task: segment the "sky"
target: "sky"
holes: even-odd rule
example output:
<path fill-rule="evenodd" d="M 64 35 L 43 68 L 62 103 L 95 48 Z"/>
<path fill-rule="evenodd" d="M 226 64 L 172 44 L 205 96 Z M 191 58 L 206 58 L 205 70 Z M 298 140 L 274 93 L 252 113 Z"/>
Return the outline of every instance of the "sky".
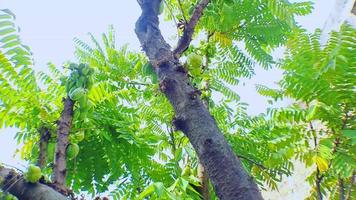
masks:
<path fill-rule="evenodd" d="M 30 46 L 34 55 L 36 70 L 46 71 L 46 63 L 51 62 L 59 66 L 64 62 L 68 60 L 74 60 L 74 45 L 73 38 L 77 37 L 84 40 L 88 39 L 87 33 L 90 32 L 97 36 L 106 31 L 109 25 L 113 25 L 116 31 L 116 37 L 118 42 L 118 46 L 125 44 L 129 44 L 129 48 L 139 51 L 140 47 L 138 40 L 134 32 L 134 24 L 140 14 L 140 8 L 135 0 L 102 0 L 98 1 L 90 0 L 62 0 L 58 1 L 40 0 L 0 0 L 0 9 L 10 9 L 16 16 L 16 23 L 21 29 L 20 36 L 24 44 Z M 265 111 L 266 107 L 266 99 L 258 95 L 255 91 L 255 84 L 262 84 L 273 87 L 277 87 L 275 83 L 282 77 L 282 72 L 275 69 L 267 71 L 257 68 L 256 75 L 252 80 L 245 80 L 245 86 L 240 86 L 236 89 L 242 101 L 249 102 L 250 106 L 248 111 L 252 114 L 257 114 Z M 336 1 L 343 2 L 347 2 L 350 0 L 314 0 L 315 4 L 313 14 L 306 16 L 297 18 L 298 22 L 307 30 L 312 31 L 316 28 L 323 28 L 326 20 L 333 11 Z M 20 168 L 24 168 L 24 162 L 14 159 L 13 156 L 17 146 L 13 139 L 16 129 L 4 129 L 0 131 L 0 162 L 7 163 Z M 174 24 L 170 23 L 161 23 L 162 31 L 166 38 L 171 38 L 175 30 Z M 284 105 L 289 102 L 283 102 Z M 281 54 L 277 52 L 277 56 Z"/>

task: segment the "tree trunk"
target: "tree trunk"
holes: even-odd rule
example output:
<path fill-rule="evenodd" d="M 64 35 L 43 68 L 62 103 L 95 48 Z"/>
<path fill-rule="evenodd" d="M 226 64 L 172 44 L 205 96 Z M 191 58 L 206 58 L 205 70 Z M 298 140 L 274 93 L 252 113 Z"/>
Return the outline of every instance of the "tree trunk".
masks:
<path fill-rule="evenodd" d="M 37 164 L 42 170 L 46 165 L 47 161 L 47 157 L 48 143 L 51 135 L 48 129 L 44 127 L 43 127 L 39 129 L 40 135 L 40 139 L 39 150 L 39 154 Z"/>
<path fill-rule="evenodd" d="M 214 186 L 217 196 L 223 200 L 260 200 L 262 197 L 257 186 L 253 180 L 246 172 L 241 162 L 236 156 L 217 126 L 215 121 L 206 108 L 200 98 L 199 92 L 193 87 L 188 78 L 187 73 L 177 58 L 179 53 L 183 51 L 182 45 L 188 45 L 181 41 L 177 48 L 179 51 L 172 52 L 171 48 L 166 42 L 161 34 L 159 27 L 158 13 L 160 0 L 138 0 L 142 10 L 142 15 L 137 21 L 135 30 L 143 49 L 157 72 L 160 82 L 160 89 L 166 96 L 174 108 L 176 117 L 173 122 L 174 126 L 188 137 L 196 152 L 199 158 L 206 170 Z M 209 1 L 203 0 L 196 8 L 192 16 L 192 21 L 195 15 L 204 8 L 202 3 L 208 3 Z M 190 42 L 191 38 L 189 39 L 184 41 Z"/>
<path fill-rule="evenodd" d="M 69 133 L 71 128 L 72 122 L 74 102 L 68 97 L 64 99 L 64 106 L 59 122 L 58 120 L 57 138 L 55 154 L 55 158 L 53 170 L 53 183 L 57 188 L 60 191 L 66 191 L 66 185 L 65 187 L 66 181 L 66 149 L 69 143 Z"/>
<path fill-rule="evenodd" d="M 0 186 L 1 187 L 3 191 L 7 191 L 21 200 L 67 200 L 67 198 L 50 187 L 46 185 L 39 183 L 28 183 L 24 181 L 23 176 L 17 174 L 14 170 L 10 169 L 0 166 L 0 179 L 4 180 L 4 181 Z"/>

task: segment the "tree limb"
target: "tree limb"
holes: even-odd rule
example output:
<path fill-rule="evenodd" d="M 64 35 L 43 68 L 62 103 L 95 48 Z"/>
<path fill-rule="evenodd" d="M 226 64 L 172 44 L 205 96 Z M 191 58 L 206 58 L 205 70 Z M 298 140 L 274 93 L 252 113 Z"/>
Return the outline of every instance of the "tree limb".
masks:
<path fill-rule="evenodd" d="M 67 191 L 66 184 L 66 176 L 67 172 L 66 163 L 66 150 L 69 143 L 69 134 L 72 124 L 73 113 L 74 105 L 75 102 L 68 97 L 63 100 L 64 106 L 63 111 L 62 111 L 60 119 L 58 123 L 57 136 L 56 148 L 55 153 L 55 158 L 53 170 L 53 182 L 56 187 L 57 190 L 62 192 L 66 192 Z"/>
<path fill-rule="evenodd" d="M 179 40 L 176 48 L 173 53 L 174 53 L 175 58 L 179 58 L 184 51 L 188 48 L 192 40 L 192 37 L 196 26 L 203 13 L 203 11 L 210 1 L 208 0 L 201 0 L 199 4 L 195 7 L 194 11 L 189 21 L 186 25 L 184 30 L 183 35 Z"/>
<path fill-rule="evenodd" d="M 49 140 L 51 136 L 49 129 L 45 127 L 41 127 L 39 131 L 40 135 L 39 148 L 39 154 L 37 164 L 42 170 L 46 165 L 47 161 L 48 154 L 47 156 L 48 144 Z"/>
<path fill-rule="evenodd" d="M 5 180 L 0 186 L 1 190 L 7 191 L 19 199 L 24 200 L 44 200 L 42 199 L 51 200 L 68 200 L 68 198 L 59 193 L 50 187 L 44 184 L 38 183 L 32 184 L 34 183 L 28 183 L 24 180 L 22 175 L 18 174 L 15 170 L 7 168 L 0 166 L 0 179 Z"/>
<path fill-rule="evenodd" d="M 218 197 L 223 200 L 233 200 L 237 199 L 244 200 L 261 200 L 262 197 L 258 188 L 252 177 L 249 176 L 238 157 L 237 157 L 219 129 L 215 120 L 211 115 L 203 103 L 198 92 L 190 81 L 186 71 L 181 69 L 184 67 L 174 55 L 170 47 L 164 39 L 159 28 L 159 21 L 158 16 L 160 0 L 137 0 L 142 9 L 142 13 L 136 24 L 135 31 L 143 50 L 149 58 L 151 64 L 154 66 L 160 80 L 160 89 L 165 95 L 175 110 L 175 118 L 172 123 L 176 129 L 182 131 L 189 139 L 210 178 Z M 197 7 L 193 16 L 194 20 L 191 20 L 191 26 L 196 25 L 199 17 L 194 16 L 201 16 L 202 10 L 207 4 L 209 0 L 203 0 Z M 192 29 L 190 35 L 192 35 L 194 30 Z"/>

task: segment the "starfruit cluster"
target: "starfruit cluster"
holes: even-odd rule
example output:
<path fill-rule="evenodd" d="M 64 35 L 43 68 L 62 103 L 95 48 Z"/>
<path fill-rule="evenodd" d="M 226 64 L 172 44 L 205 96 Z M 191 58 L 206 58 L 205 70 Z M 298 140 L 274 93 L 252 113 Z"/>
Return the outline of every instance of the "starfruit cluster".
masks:
<path fill-rule="evenodd" d="M 69 76 L 62 79 L 62 83 L 65 87 L 69 98 L 74 101 L 79 105 L 74 114 L 74 118 L 77 119 L 84 120 L 92 106 L 88 100 L 87 96 L 88 92 L 93 85 L 94 81 L 93 73 L 94 75 L 94 69 L 89 67 L 88 65 L 83 63 L 79 64 L 72 63 L 68 66 L 72 73 Z"/>

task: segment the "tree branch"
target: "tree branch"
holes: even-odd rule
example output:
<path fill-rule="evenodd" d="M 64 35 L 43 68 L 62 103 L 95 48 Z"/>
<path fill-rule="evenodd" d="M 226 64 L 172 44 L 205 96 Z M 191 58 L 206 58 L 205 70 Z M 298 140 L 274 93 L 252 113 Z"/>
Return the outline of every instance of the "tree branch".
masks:
<path fill-rule="evenodd" d="M 46 185 L 39 183 L 28 183 L 24 180 L 22 175 L 18 174 L 15 170 L 7 168 L 0 166 L 0 179 L 5 180 L 0 186 L 4 191 L 7 191 L 19 199 L 24 200 L 40 200 L 44 199 L 53 200 L 68 200 L 68 198 L 59 193 L 50 187 Z"/>
<path fill-rule="evenodd" d="M 66 150 L 69 143 L 69 133 L 72 126 L 73 111 L 75 102 L 68 97 L 64 99 L 64 107 L 60 119 L 58 123 L 57 136 L 56 148 L 55 153 L 55 158 L 53 170 L 53 181 L 54 185 L 58 191 L 60 191 L 64 193 L 68 192 L 66 185 L 66 177 L 67 173 L 66 162 Z"/>
<path fill-rule="evenodd" d="M 176 57 L 174 57 L 170 47 L 164 39 L 159 28 L 158 12 L 161 0 L 138 0 L 142 10 L 142 14 L 136 23 L 135 31 L 143 49 L 148 57 L 151 64 L 154 66 L 160 81 L 160 89 L 165 95 L 175 110 L 175 116 L 173 123 L 176 129 L 181 131 L 188 137 L 198 156 L 208 174 L 215 189 L 217 195 L 220 199 L 229 200 L 233 200 L 237 199 L 244 200 L 263 200 L 257 185 L 245 170 L 239 158 L 237 157 L 219 129 L 215 120 L 203 103 L 197 90 L 190 81 L 186 71 L 182 70 L 183 66 Z M 200 10 L 200 15 L 204 6 L 200 3 L 196 9 L 195 16 Z M 209 1 L 201 0 L 207 4 Z M 196 25 L 197 21 L 191 24 Z"/>
<path fill-rule="evenodd" d="M 176 48 L 173 52 L 175 58 L 179 58 L 184 51 L 188 48 L 192 40 L 192 37 L 196 26 L 203 13 L 203 11 L 209 3 L 211 1 L 207 0 L 201 0 L 199 4 L 195 7 L 194 11 L 189 21 L 186 25 L 184 30 L 183 35 L 179 40 Z"/>
<path fill-rule="evenodd" d="M 41 127 L 39 131 L 40 135 L 39 148 L 39 154 L 37 164 L 41 169 L 45 168 L 47 161 L 48 154 L 47 156 L 48 143 L 51 136 L 49 129 L 45 127 Z"/>

